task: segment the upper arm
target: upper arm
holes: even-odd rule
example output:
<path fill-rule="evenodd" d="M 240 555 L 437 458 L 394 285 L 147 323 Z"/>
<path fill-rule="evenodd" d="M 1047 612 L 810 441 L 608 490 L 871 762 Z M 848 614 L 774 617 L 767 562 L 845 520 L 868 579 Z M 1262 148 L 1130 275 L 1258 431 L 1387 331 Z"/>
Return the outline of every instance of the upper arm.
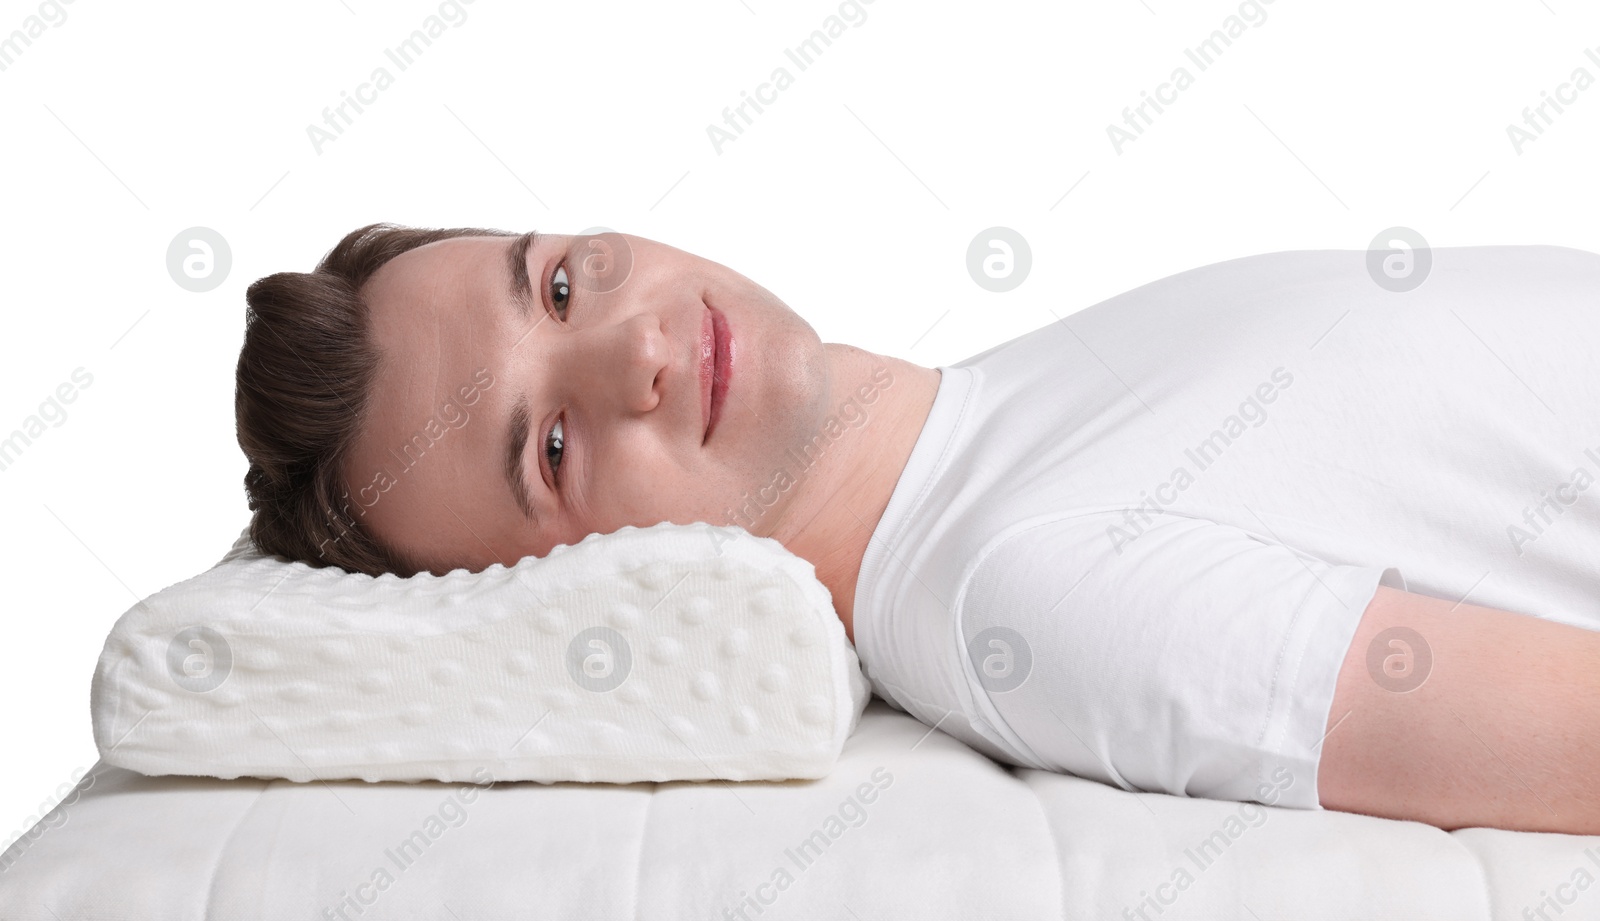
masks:
<path fill-rule="evenodd" d="M 977 562 L 960 599 L 952 604 L 958 639 L 969 650 L 958 680 L 927 680 L 909 695 L 931 702 L 922 715 L 930 724 L 947 710 L 973 708 L 974 733 L 990 727 L 995 740 L 1022 755 L 1017 761 L 1136 789 L 1238 801 L 1253 800 L 1298 808 L 1317 808 L 1316 771 L 1324 729 L 1346 644 L 1386 570 L 1321 560 L 1231 526 L 1193 517 L 1162 513 L 1133 533 L 1119 511 L 1025 524 L 1004 536 Z M 927 637 L 901 640 L 903 649 L 933 649 L 949 629 L 926 617 Z M 1004 650 L 1009 681 L 985 681 L 990 658 Z"/>
<path fill-rule="evenodd" d="M 1443 600 L 1380 585 L 1361 619 L 1339 672 L 1318 771 L 1318 799 L 1325 808 L 1422 821 L 1448 829 L 1473 826 L 1600 835 L 1600 791 L 1592 782 L 1600 763 L 1600 633 L 1517 613 Z"/>

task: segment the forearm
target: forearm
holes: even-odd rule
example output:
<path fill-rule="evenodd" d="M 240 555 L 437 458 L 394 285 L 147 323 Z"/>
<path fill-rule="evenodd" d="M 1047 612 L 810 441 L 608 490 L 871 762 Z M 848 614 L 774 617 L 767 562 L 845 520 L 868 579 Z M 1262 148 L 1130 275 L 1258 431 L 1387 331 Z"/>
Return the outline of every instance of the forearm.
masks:
<path fill-rule="evenodd" d="M 1448 829 L 1471 826 L 1600 835 L 1600 644 L 1600 633 L 1510 612 L 1441 600 L 1381 587 L 1363 617 L 1340 672 L 1318 771 L 1319 802 L 1327 808 L 1426 822 Z M 1425 653 L 1416 642 L 1384 632 L 1399 627 L 1412 629 L 1426 646 Z M 1369 655 L 1376 645 L 1375 662 L 1387 659 L 1396 671 L 1393 675 L 1369 667 Z M 1407 656 L 1412 667 L 1427 667 L 1404 679 Z"/>

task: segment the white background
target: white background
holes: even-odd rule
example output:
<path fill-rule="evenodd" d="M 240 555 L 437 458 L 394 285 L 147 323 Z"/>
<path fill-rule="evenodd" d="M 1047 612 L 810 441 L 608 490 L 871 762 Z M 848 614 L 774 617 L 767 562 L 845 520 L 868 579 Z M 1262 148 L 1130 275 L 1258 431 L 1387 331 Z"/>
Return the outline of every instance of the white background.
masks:
<path fill-rule="evenodd" d="M 1582 92 L 1537 140 L 1516 151 L 1505 129 L 1582 67 L 1600 78 L 1584 47 L 1600 48 L 1600 13 L 1573 0 L 1405 3 L 1278 0 L 1204 72 L 1183 56 L 1240 8 L 1238 2 L 948 3 L 879 0 L 803 72 L 784 56 L 839 8 L 835 0 L 531 4 L 478 0 L 404 72 L 383 55 L 440 8 L 436 0 L 299 0 L 270 4 L 76 2 L 0 73 L 0 139 L 5 177 L 0 239 L 0 439 L 82 366 L 94 382 L 0 477 L 0 552 L 6 579 L 0 655 L 0 848 L 39 818 L 97 758 L 89 723 L 89 682 L 107 630 L 136 601 L 215 564 L 248 521 L 231 401 L 246 285 L 273 270 L 307 270 L 344 232 L 371 221 L 575 232 L 598 224 L 664 241 L 735 268 L 786 299 L 823 337 L 937 367 L 963 358 L 1130 288 L 1187 268 L 1254 253 L 1307 248 L 1365 249 L 1382 228 L 1405 224 L 1434 244 L 1550 243 L 1600 251 L 1596 219 L 1600 86 Z M 1013 292 L 990 294 L 968 277 L 965 252 L 977 233 L 996 224 L 1017 230 L 1032 244 L 1033 271 Z M 165 269 L 169 241 L 196 224 L 216 229 L 231 243 L 233 266 L 223 285 L 203 294 L 182 290 Z M 1183 65 L 1195 82 L 1119 155 L 1105 129 Z M 396 78 L 335 142 L 316 152 L 306 130 L 382 65 Z M 795 82 L 719 154 L 705 130 L 782 65 Z M 37 0 L 3 0 L 0 38 L 40 9 Z"/>

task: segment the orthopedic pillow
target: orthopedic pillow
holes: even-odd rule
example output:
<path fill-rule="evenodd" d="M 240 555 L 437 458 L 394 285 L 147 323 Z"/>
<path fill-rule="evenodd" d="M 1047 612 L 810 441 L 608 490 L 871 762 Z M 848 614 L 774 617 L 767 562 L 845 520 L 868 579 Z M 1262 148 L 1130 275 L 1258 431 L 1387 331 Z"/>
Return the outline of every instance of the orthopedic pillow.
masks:
<path fill-rule="evenodd" d="M 768 539 L 735 527 L 664 524 L 594 535 L 508 567 L 496 563 L 484 571 L 372 577 L 262 555 L 244 533 L 215 567 L 132 606 L 114 625 L 100 656 L 90 695 L 94 734 L 103 762 L 144 773 L 321 780 L 481 781 L 485 769 L 497 780 L 567 781 L 772 780 L 826 777 L 860 718 L 870 691 L 826 589 L 808 562 Z"/>

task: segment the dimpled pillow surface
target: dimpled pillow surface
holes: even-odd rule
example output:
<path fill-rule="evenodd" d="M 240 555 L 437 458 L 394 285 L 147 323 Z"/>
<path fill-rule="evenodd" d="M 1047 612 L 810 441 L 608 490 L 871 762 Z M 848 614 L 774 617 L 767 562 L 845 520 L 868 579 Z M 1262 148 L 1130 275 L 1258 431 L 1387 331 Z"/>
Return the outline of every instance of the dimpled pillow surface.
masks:
<path fill-rule="evenodd" d="M 91 705 L 95 740 L 104 762 L 151 775 L 480 782 L 485 769 L 497 780 L 568 781 L 773 780 L 823 777 L 830 771 L 866 705 L 869 689 L 830 597 L 811 564 L 770 539 L 734 527 L 664 524 L 590 536 L 537 557 L 472 573 L 367 576 L 264 556 L 243 536 L 214 568 L 153 595 L 125 612 L 107 637 L 92 684 Z"/>

